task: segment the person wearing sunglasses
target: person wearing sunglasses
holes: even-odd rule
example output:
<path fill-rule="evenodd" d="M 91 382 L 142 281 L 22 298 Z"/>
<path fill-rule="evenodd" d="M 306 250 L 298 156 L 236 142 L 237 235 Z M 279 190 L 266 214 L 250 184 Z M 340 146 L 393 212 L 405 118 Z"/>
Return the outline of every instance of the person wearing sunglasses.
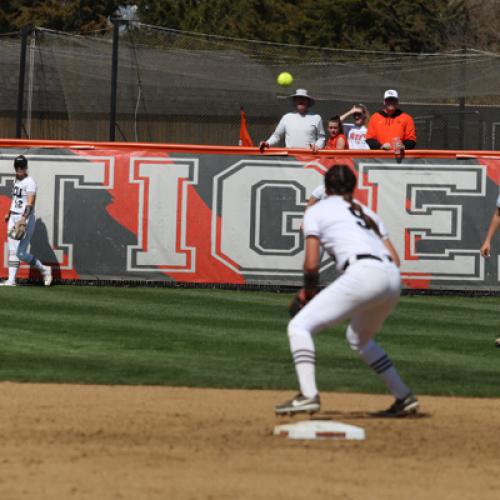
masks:
<path fill-rule="evenodd" d="M 365 125 L 369 122 L 370 116 L 368 108 L 363 104 L 355 104 L 352 108 L 340 117 L 343 122 L 350 116 L 352 116 L 353 123 L 343 123 L 345 133 L 346 132 L 349 149 L 358 150 L 368 150 L 370 148 L 366 141 L 367 126 Z"/>

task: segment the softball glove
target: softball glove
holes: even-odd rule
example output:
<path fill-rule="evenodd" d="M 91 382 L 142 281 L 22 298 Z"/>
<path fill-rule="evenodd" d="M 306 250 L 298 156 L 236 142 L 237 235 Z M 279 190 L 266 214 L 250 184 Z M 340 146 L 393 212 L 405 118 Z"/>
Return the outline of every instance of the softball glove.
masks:
<path fill-rule="evenodd" d="M 23 219 L 19 219 L 10 230 L 8 235 L 11 239 L 18 240 L 22 240 L 24 237 L 26 233 L 26 221 Z"/>

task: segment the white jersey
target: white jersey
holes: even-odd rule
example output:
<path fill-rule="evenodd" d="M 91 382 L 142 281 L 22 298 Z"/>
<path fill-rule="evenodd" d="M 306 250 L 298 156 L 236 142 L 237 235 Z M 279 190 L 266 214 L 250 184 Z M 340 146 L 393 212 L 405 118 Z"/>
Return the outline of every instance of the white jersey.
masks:
<path fill-rule="evenodd" d="M 329 196 L 326 194 L 326 190 L 324 184 L 322 184 L 318 186 L 312 191 L 311 196 L 317 200 L 320 200 L 325 199 Z"/>
<path fill-rule="evenodd" d="M 12 200 L 10 210 L 12 213 L 19 214 L 23 214 L 28 201 L 28 196 L 36 194 L 37 188 L 35 181 L 31 177 L 27 176 L 21 180 L 15 179 L 15 180 L 12 192 Z"/>
<path fill-rule="evenodd" d="M 346 130 L 348 127 L 347 142 L 348 140 L 349 149 L 358 150 L 366 150 L 370 149 L 369 145 L 366 142 L 367 127 L 364 125 L 358 127 L 354 124 L 345 124 Z"/>
<path fill-rule="evenodd" d="M 293 148 L 309 148 L 312 143 L 319 148 L 323 148 L 325 144 L 325 133 L 321 115 L 310 113 L 303 115 L 297 112 L 291 112 L 283 115 L 274 132 L 267 141 L 270 146 L 277 145 L 284 135 L 286 147 Z"/>
<path fill-rule="evenodd" d="M 500 208 L 500 191 L 496 202 L 496 206 L 499 208 Z"/>
<path fill-rule="evenodd" d="M 304 237 L 315 236 L 319 238 L 321 244 L 336 261 L 336 269 L 341 271 L 350 257 L 356 255 L 367 254 L 382 258 L 389 257 L 389 253 L 380 237 L 371 229 L 367 228 L 365 223 L 361 216 L 351 209 L 350 203 L 344 200 L 342 196 L 332 195 L 307 209 L 304 218 Z M 356 201 L 362 208 L 365 214 L 371 217 L 377 224 L 383 239 L 388 238 L 388 234 L 380 218 L 375 212 Z"/>

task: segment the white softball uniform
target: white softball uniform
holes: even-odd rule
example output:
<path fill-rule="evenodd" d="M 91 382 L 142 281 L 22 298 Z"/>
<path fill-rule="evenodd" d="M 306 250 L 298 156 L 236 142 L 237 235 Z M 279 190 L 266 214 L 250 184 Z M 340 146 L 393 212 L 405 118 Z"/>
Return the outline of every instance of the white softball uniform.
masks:
<path fill-rule="evenodd" d="M 327 196 L 324 184 L 322 184 L 318 186 L 312 191 L 311 196 L 318 200 L 326 199 L 328 195 Z"/>
<path fill-rule="evenodd" d="M 500 208 L 500 191 L 496 202 L 496 206 Z"/>
<path fill-rule="evenodd" d="M 11 213 L 18 214 L 23 214 L 28 201 L 28 196 L 36 194 L 37 188 L 35 181 L 31 177 L 27 176 L 21 180 L 16 179 L 13 186 L 12 195 L 11 207 L 10 208 Z"/>
<path fill-rule="evenodd" d="M 348 266 L 343 274 L 311 300 L 289 323 L 289 334 L 300 332 L 314 333 L 349 318 L 351 322 L 347 335 L 349 343 L 353 349 L 360 349 L 376 334 L 391 311 L 397 303 L 400 295 L 400 273 L 396 265 L 390 261 L 388 251 L 379 236 L 373 230 L 368 229 L 359 215 L 351 210 L 350 204 L 340 196 L 330 196 L 306 210 L 304 221 L 304 237 L 316 236 L 329 254 L 336 259 L 336 268 L 342 270 Z M 380 218 L 367 207 L 362 206 L 364 212 L 377 223 L 382 234 L 389 237 Z M 357 258 L 368 255 L 378 258 Z"/>
<path fill-rule="evenodd" d="M 21 217 L 25 210 L 28 200 L 28 196 L 32 195 L 36 195 L 37 187 L 35 182 L 32 177 L 27 176 L 21 180 L 16 179 L 13 186 L 9 220 L 7 229 L 8 233 L 10 230 Z M 26 234 L 22 240 L 15 240 L 9 237 L 8 239 L 9 255 L 9 265 L 18 265 L 19 259 L 29 263 L 34 262 L 35 258 L 27 252 L 35 227 L 36 219 L 35 219 L 34 206 L 26 221 L 27 225 L 26 230 Z"/>
<path fill-rule="evenodd" d="M 315 236 L 319 238 L 321 244 L 331 257 L 335 258 L 338 270 L 342 270 L 349 259 L 356 255 L 372 255 L 382 260 L 387 260 L 388 252 L 380 237 L 373 231 L 369 229 L 359 213 L 351 207 L 351 205 L 340 196 L 329 196 L 307 209 L 304 218 L 304 237 Z M 355 202 L 362 207 L 364 213 L 372 218 L 377 224 L 383 238 L 388 238 L 388 233 L 379 216 L 367 207 Z"/>
<path fill-rule="evenodd" d="M 297 112 L 291 112 L 283 115 L 274 132 L 267 141 L 270 146 L 278 145 L 284 135 L 285 139 L 285 146 L 291 148 L 309 148 L 312 143 L 319 148 L 323 148 L 325 144 L 325 140 L 326 136 L 321 116 L 318 114 L 308 113 L 304 115 Z"/>
<path fill-rule="evenodd" d="M 301 392 L 305 397 L 310 398 L 318 394 L 315 377 L 315 350 L 313 334 L 350 318 L 346 334 L 349 345 L 386 385 L 397 399 L 405 399 L 411 391 L 402 380 L 392 362 L 381 346 L 375 342 L 374 337 L 399 300 L 400 292 L 400 271 L 390 259 L 389 254 L 380 237 L 367 226 L 360 213 L 340 196 L 329 196 L 307 209 L 304 220 L 304 236 L 317 236 L 328 253 L 336 258 L 337 269 L 344 270 L 343 274 L 309 301 L 288 324 L 288 337 Z M 382 234 L 388 235 L 379 217 L 366 207 L 362 206 L 363 211 L 377 223 Z"/>

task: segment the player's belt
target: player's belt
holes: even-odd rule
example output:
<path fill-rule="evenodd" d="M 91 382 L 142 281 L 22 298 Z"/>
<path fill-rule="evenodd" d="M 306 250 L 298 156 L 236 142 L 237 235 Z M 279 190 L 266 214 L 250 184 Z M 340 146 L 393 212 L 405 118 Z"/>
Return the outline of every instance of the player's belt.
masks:
<path fill-rule="evenodd" d="M 383 258 L 370 254 L 356 254 L 358 255 L 353 255 L 347 259 L 347 260 L 343 267 L 343 271 L 345 271 L 349 266 L 350 265 L 358 261 L 358 260 L 369 259 L 373 259 L 378 261 L 383 262 Z M 386 259 L 391 262 L 393 261 L 391 257 L 389 256 L 385 256 Z"/>

